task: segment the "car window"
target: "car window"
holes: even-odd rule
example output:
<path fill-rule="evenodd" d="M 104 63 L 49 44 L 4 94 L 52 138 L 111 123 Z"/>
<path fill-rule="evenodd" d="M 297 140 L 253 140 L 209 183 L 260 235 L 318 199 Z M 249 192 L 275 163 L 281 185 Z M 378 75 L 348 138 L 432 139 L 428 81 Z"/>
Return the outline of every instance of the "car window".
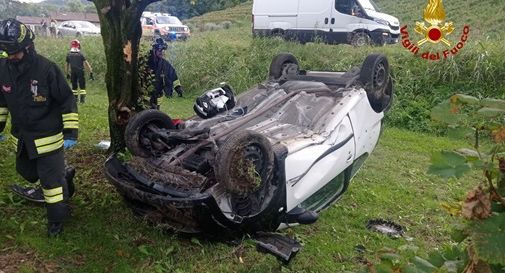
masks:
<path fill-rule="evenodd" d="M 182 25 L 181 21 L 176 17 L 174 16 L 159 16 L 157 17 L 156 18 L 156 23 L 159 24 L 169 24 Z"/>
<path fill-rule="evenodd" d="M 154 21 L 153 20 L 149 18 L 145 18 L 145 24 L 148 25 L 154 25 Z"/>
<path fill-rule="evenodd" d="M 335 0 L 335 9 L 341 13 L 345 14 L 352 15 L 352 10 L 354 5 L 355 6 L 356 5 L 355 0 Z"/>
<path fill-rule="evenodd" d="M 92 28 L 96 27 L 91 23 L 86 21 L 78 21 L 80 22 L 75 22 L 75 25 L 79 28 Z"/>

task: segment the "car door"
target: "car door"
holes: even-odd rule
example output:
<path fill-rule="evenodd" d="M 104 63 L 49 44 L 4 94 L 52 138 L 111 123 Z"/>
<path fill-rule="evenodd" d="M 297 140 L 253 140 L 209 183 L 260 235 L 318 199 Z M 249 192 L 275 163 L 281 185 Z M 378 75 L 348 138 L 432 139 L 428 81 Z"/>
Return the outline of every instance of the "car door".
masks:
<path fill-rule="evenodd" d="M 363 18 L 364 14 L 361 8 L 356 0 L 334 0 L 331 9 L 330 28 L 328 40 L 335 43 L 344 43 L 348 42 L 349 35 L 355 31 L 363 28 Z"/>
<path fill-rule="evenodd" d="M 297 28 L 298 32 L 305 36 L 306 36 L 307 40 L 312 40 L 317 37 L 324 38 L 329 30 L 329 24 L 332 11 L 331 10 L 331 5 L 328 4 L 334 0 L 300 0 L 299 3 L 298 9 Z"/>

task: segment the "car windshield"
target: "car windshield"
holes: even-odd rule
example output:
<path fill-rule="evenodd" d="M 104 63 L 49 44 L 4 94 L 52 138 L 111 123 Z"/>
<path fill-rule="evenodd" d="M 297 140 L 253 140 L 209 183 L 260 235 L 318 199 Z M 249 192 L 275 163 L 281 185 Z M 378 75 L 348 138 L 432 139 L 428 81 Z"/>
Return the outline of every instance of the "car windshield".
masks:
<path fill-rule="evenodd" d="M 158 16 L 160 17 L 156 17 L 156 23 L 159 24 L 167 24 L 182 25 L 181 21 L 176 17 L 172 16 Z"/>
<path fill-rule="evenodd" d="M 361 0 L 359 1 L 361 5 L 364 9 L 371 10 L 375 11 L 380 12 L 380 8 L 377 5 L 373 0 Z"/>
<path fill-rule="evenodd" d="M 77 28 L 95 28 L 95 24 L 94 26 L 92 23 L 85 21 L 75 21 L 74 24 Z"/>

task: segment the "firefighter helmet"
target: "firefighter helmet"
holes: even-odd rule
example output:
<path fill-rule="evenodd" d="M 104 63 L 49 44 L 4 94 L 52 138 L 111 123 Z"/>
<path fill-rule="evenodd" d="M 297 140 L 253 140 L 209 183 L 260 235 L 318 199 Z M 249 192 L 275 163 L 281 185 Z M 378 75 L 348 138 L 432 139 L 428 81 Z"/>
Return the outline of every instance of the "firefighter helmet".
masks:
<path fill-rule="evenodd" d="M 4 51 L 8 54 L 14 54 L 21 51 L 30 46 L 33 45 L 33 41 L 35 38 L 33 31 L 23 24 L 15 19 L 10 18 L 0 22 L 0 50 Z"/>
<path fill-rule="evenodd" d="M 163 38 L 158 37 L 160 38 L 156 38 L 152 45 L 153 49 L 156 50 L 166 50 L 168 45 L 167 44 L 163 39 Z"/>
<path fill-rule="evenodd" d="M 70 46 L 71 48 L 75 48 L 80 49 L 81 47 L 80 41 L 76 39 L 75 39 L 71 41 Z"/>

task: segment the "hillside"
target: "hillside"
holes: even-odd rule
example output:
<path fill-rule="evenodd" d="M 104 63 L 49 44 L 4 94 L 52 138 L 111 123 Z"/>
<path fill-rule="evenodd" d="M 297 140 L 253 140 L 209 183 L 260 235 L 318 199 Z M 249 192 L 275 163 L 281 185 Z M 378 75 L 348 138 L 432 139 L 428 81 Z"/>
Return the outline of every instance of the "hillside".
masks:
<path fill-rule="evenodd" d="M 443 2 L 446 13 L 446 20 L 454 22 L 456 26 L 468 25 L 475 29 L 475 33 L 484 38 L 494 38 L 499 37 L 503 38 L 505 30 L 503 27 L 505 22 L 505 1 L 499 0 L 491 0 L 487 1 L 475 0 L 452 0 Z M 413 25 L 417 21 L 422 21 L 423 10 L 427 3 L 427 0 L 414 0 L 408 1 L 386 0 L 374 0 L 383 12 L 390 14 L 400 19 L 401 24 Z M 251 22 L 252 0 L 229 9 L 209 13 L 186 20 L 191 24 L 219 23 L 226 20 L 245 24 Z"/>
<path fill-rule="evenodd" d="M 224 21 L 231 21 L 235 27 L 231 30 L 197 33 L 191 42 L 174 47 L 173 54 L 177 56 L 173 61 L 183 67 L 188 67 L 193 63 L 214 65 L 210 71 L 196 69 L 188 71 L 190 78 L 199 78 L 210 79 L 206 86 L 193 82 L 190 89 L 197 90 L 210 87 L 225 79 L 241 90 L 263 79 L 271 58 L 281 52 L 292 52 L 299 58 L 304 69 L 343 70 L 360 63 L 366 54 L 377 52 L 385 54 L 389 57 L 395 79 L 396 102 L 389 120 L 390 124 L 414 130 L 425 131 L 437 131 L 430 123 L 429 110 L 437 103 L 455 93 L 465 93 L 479 96 L 504 98 L 505 94 L 505 31 L 502 27 L 505 16 L 505 1 L 454 0 L 445 1 L 447 20 L 453 21 L 456 28 L 450 39 L 457 42 L 465 24 L 471 25 L 471 33 L 464 47 L 455 57 L 435 62 L 415 57 L 400 44 L 381 47 L 354 48 L 347 45 L 330 45 L 311 43 L 304 45 L 294 42 L 287 42 L 276 39 L 253 39 L 251 33 L 251 17 L 252 1 L 228 10 L 213 12 L 188 20 L 189 24 L 200 26 L 204 24 L 217 24 Z M 407 24 L 412 29 L 416 22 L 423 20 L 422 14 L 428 0 L 401 1 L 391 0 L 377 0 L 378 4 L 383 10 L 400 18 L 402 25 Z M 426 50 L 440 51 L 446 49 L 441 45 L 428 45 Z M 239 70 L 245 71 L 247 75 L 235 73 Z M 197 56 L 201 59 L 195 60 L 190 56 Z M 484 14 L 491 14 L 494 16 L 481 16 Z"/>

